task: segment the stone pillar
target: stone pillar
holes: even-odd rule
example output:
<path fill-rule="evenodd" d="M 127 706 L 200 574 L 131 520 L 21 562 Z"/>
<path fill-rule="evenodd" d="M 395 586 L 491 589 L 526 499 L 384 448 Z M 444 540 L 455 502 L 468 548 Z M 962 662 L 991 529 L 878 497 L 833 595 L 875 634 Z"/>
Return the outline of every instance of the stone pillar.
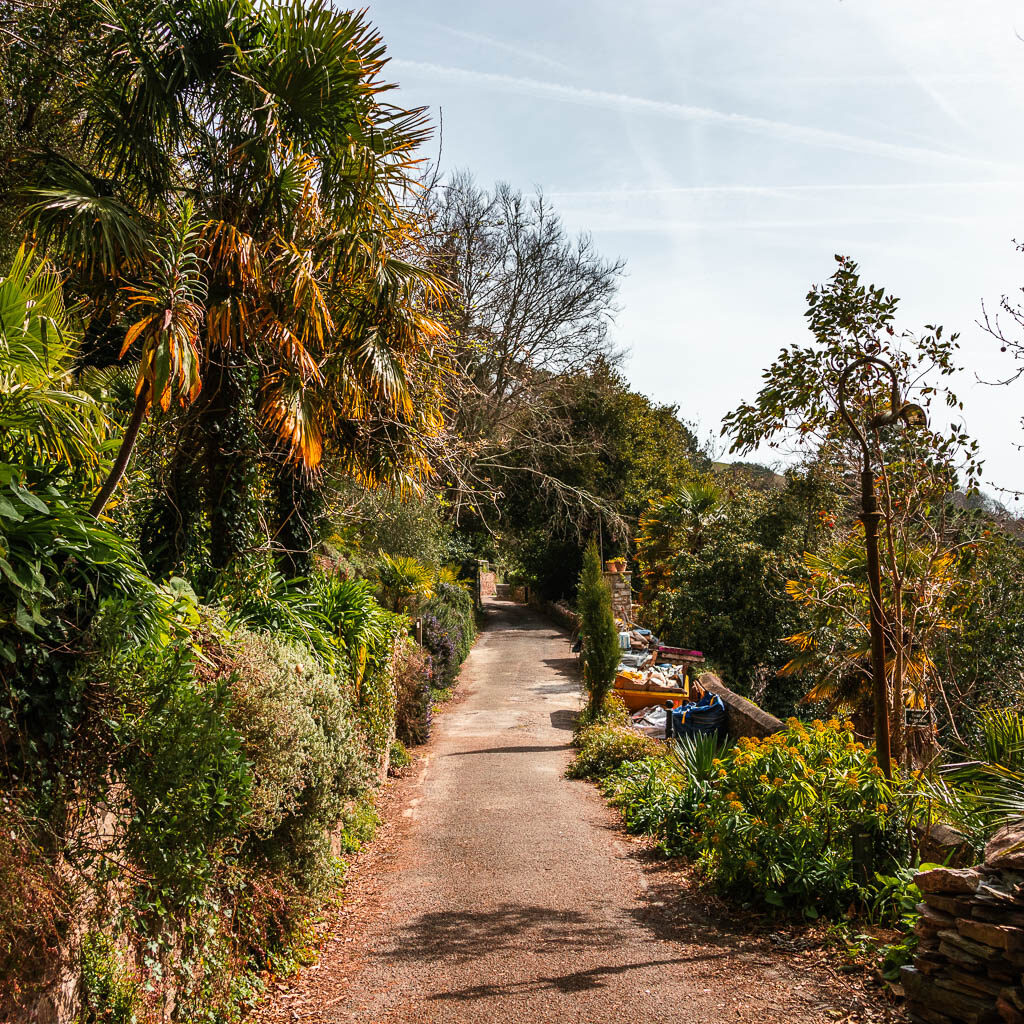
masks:
<path fill-rule="evenodd" d="M 613 615 L 627 623 L 632 621 L 632 606 L 631 573 L 627 572 L 616 573 L 604 572 L 604 578 L 609 583 L 611 590 Z"/>

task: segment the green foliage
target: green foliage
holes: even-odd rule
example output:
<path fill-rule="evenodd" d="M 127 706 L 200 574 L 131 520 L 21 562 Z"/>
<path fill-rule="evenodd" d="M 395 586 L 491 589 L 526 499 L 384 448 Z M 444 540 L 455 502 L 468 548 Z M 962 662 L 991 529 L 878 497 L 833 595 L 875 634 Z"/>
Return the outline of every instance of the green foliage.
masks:
<path fill-rule="evenodd" d="M 131 691 L 120 694 L 123 710 L 111 733 L 121 753 L 117 774 L 131 793 L 132 816 L 125 835 L 126 852 L 150 879 L 146 899 L 155 907 L 184 907 L 197 898 L 211 881 L 216 866 L 233 847 L 248 818 L 253 780 L 240 733 L 230 722 L 231 693 L 227 679 L 220 679 L 208 686 L 197 685 L 190 652 L 173 644 L 159 653 L 146 651 L 145 661 L 117 656 L 102 668 L 109 678 L 131 680 Z"/>
<path fill-rule="evenodd" d="M 853 904 L 865 906 L 879 920 L 891 920 L 905 910 L 899 888 L 888 881 L 906 856 L 906 831 L 916 812 L 916 781 L 900 778 L 888 783 L 881 775 L 871 751 L 856 741 L 848 724 L 815 721 L 809 727 L 792 718 L 785 731 L 762 740 L 747 739 L 709 759 L 710 747 L 679 747 L 673 762 L 625 764 L 604 785 L 633 828 L 658 837 L 666 853 L 687 855 L 697 861 L 718 889 L 739 899 L 815 918 L 819 912 L 842 914 Z M 862 864 L 857 861 L 862 847 L 869 851 Z M 876 868 L 872 875 L 867 858 L 873 856 Z"/>
<path fill-rule="evenodd" d="M 929 426 L 926 415 L 903 416 L 910 400 L 923 410 L 964 408 L 949 384 L 957 371 L 958 336 L 930 324 L 921 334 L 897 333 L 894 324 L 898 300 L 880 288 L 863 285 L 855 262 L 837 255 L 838 269 L 826 283 L 810 290 L 806 315 L 814 340 L 810 346 L 787 346 L 766 371 L 756 400 L 742 404 L 723 419 L 723 431 L 733 438 L 732 450 L 749 452 L 764 442 L 772 446 L 795 443 L 821 462 L 870 474 L 884 527 L 879 536 L 884 612 L 891 626 L 887 634 L 893 746 L 897 759 L 904 751 L 903 711 L 906 704 L 941 704 L 938 673 L 957 604 L 957 572 L 961 554 L 980 538 L 979 522 L 961 514 L 954 497 L 959 487 L 972 497 L 980 475 L 979 448 L 956 417 L 948 427 L 945 413 Z M 803 653 L 795 662 L 816 675 L 818 683 L 840 679 L 841 689 L 866 680 L 866 588 L 860 559 L 850 555 L 861 548 L 860 527 L 847 512 L 821 565 L 809 565 L 791 587 L 812 623 L 794 638 Z M 831 572 L 832 562 L 844 562 L 844 571 Z"/>
<path fill-rule="evenodd" d="M 393 556 L 381 551 L 377 571 L 384 605 L 394 612 L 410 611 L 418 607 L 433 594 L 432 574 L 431 569 L 415 558 L 408 556 Z"/>
<path fill-rule="evenodd" d="M 1005 824 L 1024 818 L 1024 715 L 1015 710 L 988 708 L 978 713 L 974 723 L 976 737 L 965 752 L 971 759 L 941 766 L 936 774 L 925 781 L 925 790 L 941 809 L 941 813 L 965 834 L 979 853 L 992 831 Z"/>
<path fill-rule="evenodd" d="M 916 872 L 940 866 L 936 864 L 924 863 L 919 865 L 896 868 L 892 874 L 875 874 L 876 889 L 868 904 L 867 915 L 870 922 L 896 926 L 900 934 L 893 942 L 880 942 L 876 937 L 866 933 L 858 933 L 846 939 L 847 953 L 855 959 L 872 963 L 886 980 L 899 981 L 900 967 L 911 962 L 918 945 L 918 936 L 913 928 L 920 916 L 921 894 L 913 879 Z"/>
<path fill-rule="evenodd" d="M 412 756 L 409 752 L 404 742 L 400 739 L 396 739 L 392 744 L 390 751 L 389 762 L 389 772 L 399 774 L 407 767 L 412 764 Z"/>
<path fill-rule="evenodd" d="M 61 277 L 50 263 L 24 248 L 17 253 L 8 272 L 0 280 L 0 462 L 19 462 L 25 465 L 58 465 L 66 475 L 81 477 L 82 471 L 96 470 L 105 440 L 105 420 L 101 407 L 92 395 L 73 385 L 72 366 L 79 339 L 71 330 L 64 302 Z"/>
<path fill-rule="evenodd" d="M 396 741 L 392 746 L 391 765 L 400 768 L 405 745 L 417 745 L 425 742 L 429 736 L 431 720 L 431 660 L 426 651 L 411 640 L 406 640 L 396 650 L 396 688 L 397 692 L 396 725 Z M 397 746 L 399 753 L 398 761 L 394 758 Z"/>
<path fill-rule="evenodd" d="M 449 579 L 435 581 L 433 595 L 423 608 L 423 645 L 430 652 L 434 687 L 444 688 L 452 685 L 462 663 L 468 655 L 476 635 L 476 614 L 473 599 L 466 587 Z"/>
<path fill-rule="evenodd" d="M 116 947 L 108 936 L 98 932 L 91 932 L 83 937 L 81 951 L 82 1012 L 76 1024 L 135 1024 L 145 1018 L 145 1005 L 138 981 L 121 961 Z"/>
<path fill-rule="evenodd" d="M 344 817 L 349 801 L 361 794 L 372 778 L 366 745 L 357 725 L 358 715 L 347 679 L 328 673 L 308 651 L 271 637 L 237 631 L 225 646 L 211 637 L 207 646 L 219 665 L 220 677 L 229 679 L 232 697 L 231 723 L 241 734 L 243 751 L 250 763 L 253 786 L 247 824 L 254 836 L 250 855 L 288 875 L 306 891 L 318 889 L 330 870 L 329 832 Z"/>
<path fill-rule="evenodd" d="M 371 841 L 381 823 L 381 819 L 370 796 L 364 793 L 346 812 L 339 838 L 340 849 L 343 854 L 357 853 L 365 844 Z"/>
<path fill-rule="evenodd" d="M 610 586 L 604 578 L 596 542 L 592 540 L 586 550 L 577 593 L 577 605 L 581 620 L 582 654 L 584 669 L 584 684 L 588 692 L 591 711 L 602 707 L 605 699 L 614 684 L 621 655 L 616 625 L 612 611 Z"/>
<path fill-rule="evenodd" d="M 708 482 L 655 502 L 641 520 L 638 542 L 638 563 L 646 623 L 670 643 L 702 650 L 713 660 L 732 689 L 755 697 L 765 708 L 777 714 L 791 713 L 807 688 L 775 674 L 792 656 L 782 639 L 798 631 L 799 610 L 785 592 L 785 581 L 795 570 L 803 550 L 819 543 L 819 510 L 836 500 L 811 472 L 789 474 L 783 486 L 762 490 L 740 483 L 726 490 Z"/>
<path fill-rule="evenodd" d="M 557 406 L 538 412 L 531 425 L 543 433 L 524 453 L 501 460 L 510 469 L 502 475 L 503 493 L 502 556 L 512 557 L 521 570 L 521 582 L 530 583 L 542 597 L 553 600 L 574 595 L 581 567 L 587 537 L 601 530 L 606 553 L 632 554 L 632 526 L 652 499 L 671 492 L 708 463 L 690 427 L 680 420 L 677 407 L 659 405 L 631 390 L 615 367 L 602 360 L 589 368 L 560 377 Z"/>
<path fill-rule="evenodd" d="M 615 722 L 599 722 L 583 727 L 574 741 L 580 750 L 569 766 L 566 773 L 569 778 L 601 779 L 624 763 L 654 756 L 660 749 L 656 741 L 645 736 L 629 726 Z"/>

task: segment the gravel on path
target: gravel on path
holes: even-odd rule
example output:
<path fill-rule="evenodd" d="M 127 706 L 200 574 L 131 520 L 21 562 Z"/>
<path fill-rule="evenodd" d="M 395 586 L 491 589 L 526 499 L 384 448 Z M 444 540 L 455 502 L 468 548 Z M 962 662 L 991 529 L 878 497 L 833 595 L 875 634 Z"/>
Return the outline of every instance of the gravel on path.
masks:
<path fill-rule="evenodd" d="M 359 868 L 318 963 L 281 992 L 262 1017 L 268 1021 L 312 1021 L 328 1024 L 397 1024 L 407 1022 L 588 1022 L 823 1022 L 897 1019 L 882 999 L 815 956 L 762 931 L 750 932 L 741 912 L 716 916 L 684 887 L 681 874 L 643 861 L 640 845 L 622 833 L 618 820 L 592 785 L 565 780 L 574 716 L 580 705 L 578 671 L 565 633 L 523 606 L 496 601 L 489 604 L 487 624 L 463 668 L 456 705 L 435 720 L 435 734 L 412 776 L 395 784 L 387 810 L 391 822 Z"/>

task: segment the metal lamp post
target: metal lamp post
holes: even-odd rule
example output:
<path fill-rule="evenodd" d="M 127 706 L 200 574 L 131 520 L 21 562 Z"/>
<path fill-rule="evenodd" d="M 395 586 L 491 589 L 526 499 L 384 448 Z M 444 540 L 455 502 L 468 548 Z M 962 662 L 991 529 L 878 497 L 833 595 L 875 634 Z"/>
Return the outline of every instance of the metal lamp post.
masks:
<path fill-rule="evenodd" d="M 891 381 L 891 406 L 888 412 L 873 415 L 866 423 L 867 430 L 874 431 L 902 420 L 907 426 L 922 426 L 926 424 L 925 410 L 915 404 L 902 402 L 895 370 L 887 361 L 875 356 L 863 356 L 848 364 L 839 377 L 838 400 L 839 410 L 862 447 L 863 465 L 861 476 L 861 492 L 862 512 L 860 518 L 864 525 L 868 575 L 874 706 L 877 756 L 880 769 L 886 778 L 891 778 L 891 762 L 888 688 L 885 669 L 884 614 L 882 605 L 878 537 L 878 526 L 882 514 L 878 512 L 870 450 L 865 432 L 850 415 L 845 403 L 846 384 L 851 374 L 860 367 L 871 365 L 880 367 L 889 374 Z"/>

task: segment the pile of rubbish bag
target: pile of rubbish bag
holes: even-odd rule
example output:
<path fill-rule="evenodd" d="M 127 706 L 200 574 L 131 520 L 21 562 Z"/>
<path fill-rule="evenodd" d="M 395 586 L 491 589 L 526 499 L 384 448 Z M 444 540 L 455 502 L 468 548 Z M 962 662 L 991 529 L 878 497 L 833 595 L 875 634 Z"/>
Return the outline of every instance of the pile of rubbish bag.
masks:
<path fill-rule="evenodd" d="M 634 627 L 620 630 L 619 638 L 621 654 L 616 683 L 616 689 L 637 690 L 646 690 L 687 695 L 687 665 L 704 660 L 701 652 L 663 646 L 658 638 L 650 630 Z"/>
<path fill-rule="evenodd" d="M 631 719 L 633 727 L 646 735 L 659 738 L 711 735 L 723 737 L 726 723 L 726 708 L 720 696 L 704 690 L 697 699 L 675 708 L 660 706 L 646 707 L 632 714 Z"/>

